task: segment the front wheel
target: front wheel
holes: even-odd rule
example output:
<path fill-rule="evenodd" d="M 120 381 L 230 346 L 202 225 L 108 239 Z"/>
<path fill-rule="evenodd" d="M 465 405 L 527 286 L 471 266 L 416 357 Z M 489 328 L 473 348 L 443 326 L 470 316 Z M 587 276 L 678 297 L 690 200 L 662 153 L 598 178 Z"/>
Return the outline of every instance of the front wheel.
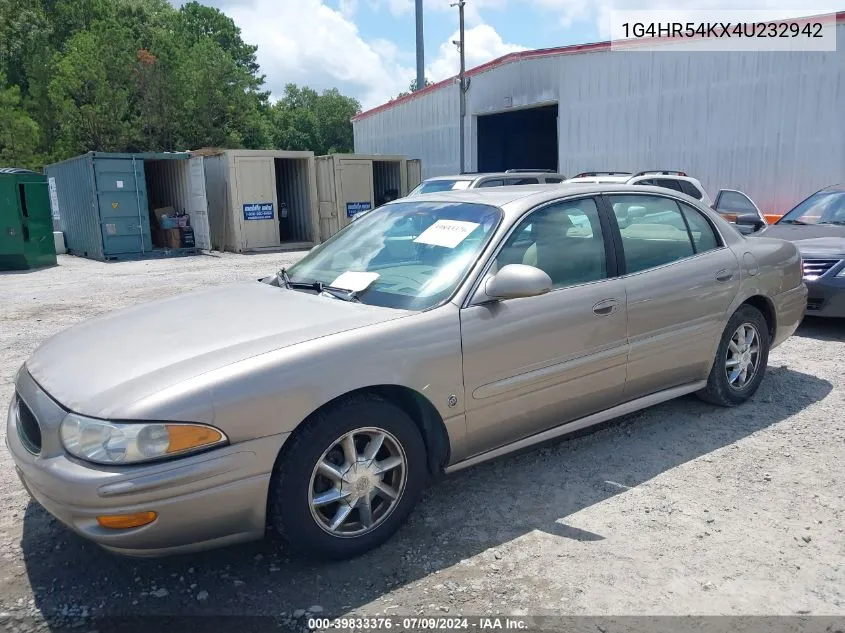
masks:
<path fill-rule="evenodd" d="M 277 462 L 271 482 L 268 504 L 271 524 L 293 548 L 322 558 L 346 558 L 358 555 L 382 543 L 395 533 L 410 513 L 420 496 L 426 479 L 426 457 L 425 446 L 415 423 L 402 409 L 376 396 L 362 396 L 345 400 L 307 420 L 291 439 Z"/>
<path fill-rule="evenodd" d="M 748 400 L 757 390 L 764 377 L 767 364 L 770 345 L 770 339 L 767 322 L 759 310 L 749 305 L 742 305 L 732 316 L 724 330 L 708 380 L 707 386 L 697 394 L 705 401 L 722 406 L 735 406 Z"/>

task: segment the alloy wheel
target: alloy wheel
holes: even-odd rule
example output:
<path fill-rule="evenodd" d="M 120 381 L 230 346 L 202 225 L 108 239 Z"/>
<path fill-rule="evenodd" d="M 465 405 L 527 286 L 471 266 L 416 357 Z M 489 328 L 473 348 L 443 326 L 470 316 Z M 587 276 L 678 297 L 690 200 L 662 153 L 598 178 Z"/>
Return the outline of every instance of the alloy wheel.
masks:
<path fill-rule="evenodd" d="M 372 531 L 387 518 L 400 501 L 405 487 L 408 465 L 404 450 L 398 440 L 386 430 L 374 427 L 354 429 L 335 440 L 317 461 L 312 473 L 309 486 L 309 506 L 313 518 L 323 530 L 336 537 L 357 537 Z"/>
<path fill-rule="evenodd" d="M 731 338 L 728 345 L 725 362 L 725 370 L 729 386 L 733 389 L 740 390 L 746 387 L 755 377 L 759 368 L 760 350 L 760 336 L 756 327 L 749 323 L 744 323 L 737 328 Z"/>

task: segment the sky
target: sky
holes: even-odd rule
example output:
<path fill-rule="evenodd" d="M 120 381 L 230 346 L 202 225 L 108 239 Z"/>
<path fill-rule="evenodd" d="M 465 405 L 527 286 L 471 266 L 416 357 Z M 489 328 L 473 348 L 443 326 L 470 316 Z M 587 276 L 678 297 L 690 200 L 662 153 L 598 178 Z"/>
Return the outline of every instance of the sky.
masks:
<path fill-rule="evenodd" d="M 295 83 L 319 90 L 334 88 L 359 100 L 365 110 L 382 104 L 407 88 L 416 75 L 414 0 L 200 0 L 217 7 L 236 21 L 246 42 L 258 45 L 258 60 L 266 77 L 266 88 L 279 97 L 286 83 Z M 789 15 L 811 15 L 845 9 L 845 0 L 710 0 L 526 0 L 466 0 L 466 59 L 468 68 L 515 51 L 608 40 L 610 9 L 619 9 L 747 9 L 772 9 L 773 18 Z M 453 76 L 458 70 L 459 54 L 452 41 L 457 39 L 458 13 L 448 0 L 424 0 L 425 65 L 427 78 L 437 81 Z"/>

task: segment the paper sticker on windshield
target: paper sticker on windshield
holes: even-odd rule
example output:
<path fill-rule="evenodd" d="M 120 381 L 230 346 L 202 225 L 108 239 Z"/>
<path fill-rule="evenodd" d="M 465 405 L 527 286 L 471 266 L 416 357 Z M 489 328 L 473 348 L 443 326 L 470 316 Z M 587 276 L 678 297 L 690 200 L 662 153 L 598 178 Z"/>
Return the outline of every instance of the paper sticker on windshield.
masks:
<path fill-rule="evenodd" d="M 450 248 L 454 248 L 458 245 L 477 228 L 480 224 L 471 222 L 451 220 L 438 220 L 419 235 L 413 242 Z"/>
<path fill-rule="evenodd" d="M 334 287 L 356 292 L 361 292 L 367 288 L 380 276 L 379 273 L 369 272 L 348 271 L 343 273 L 338 277 L 329 285 Z"/>

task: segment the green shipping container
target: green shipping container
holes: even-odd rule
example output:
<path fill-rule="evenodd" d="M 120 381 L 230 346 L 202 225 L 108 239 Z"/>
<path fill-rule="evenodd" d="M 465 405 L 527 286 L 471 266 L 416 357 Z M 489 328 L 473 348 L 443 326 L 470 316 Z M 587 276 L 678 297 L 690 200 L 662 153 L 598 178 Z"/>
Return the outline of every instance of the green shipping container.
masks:
<path fill-rule="evenodd" d="M 19 270 L 43 267 L 57 264 L 50 203 L 46 176 L 28 170 L 13 168 L 0 168 L 0 270 Z"/>

